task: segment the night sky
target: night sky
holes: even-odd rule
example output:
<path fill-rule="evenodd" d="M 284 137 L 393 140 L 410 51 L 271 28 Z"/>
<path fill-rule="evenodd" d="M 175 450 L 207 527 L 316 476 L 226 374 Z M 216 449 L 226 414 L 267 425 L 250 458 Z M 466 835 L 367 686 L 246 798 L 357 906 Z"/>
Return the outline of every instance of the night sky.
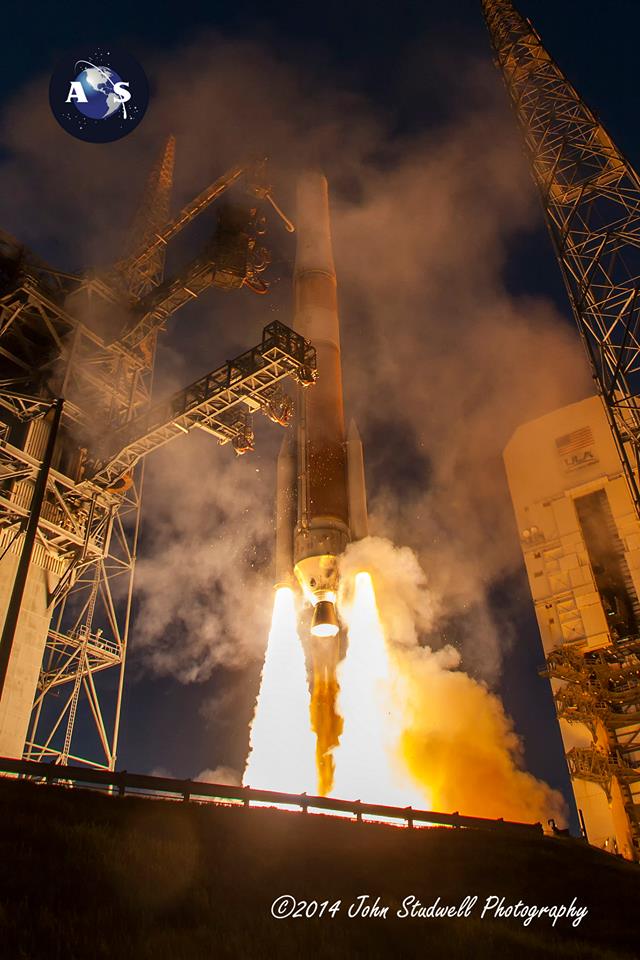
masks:
<path fill-rule="evenodd" d="M 490 60 L 490 47 L 479 4 L 473 0 L 384 4 L 327 2 L 323 4 L 194 2 L 166 5 L 138 0 L 125 8 L 104 4 L 11 3 L 3 12 L 3 100 L 11 99 L 38 74 L 43 74 L 43 98 L 46 94 L 46 78 L 63 51 L 86 44 L 115 42 L 145 63 L 146 53 L 171 52 L 206 29 L 234 37 L 264 38 L 284 61 L 311 57 L 324 66 L 335 84 L 343 84 L 378 105 L 399 135 L 419 132 L 455 112 L 457 99 L 465 96 L 464 88 L 442 91 L 442 62 L 420 59 L 421 39 L 428 36 L 446 62 L 451 45 L 457 55 Z M 637 38 L 640 27 L 640 6 L 632 0 L 519 0 L 519 9 L 532 20 L 549 50 L 632 162 L 640 159 L 640 135 L 637 122 Z M 152 678 L 136 667 L 130 671 L 126 688 L 118 767 L 142 772 L 161 767 L 177 776 L 194 776 L 200 771 L 231 760 L 240 763 L 246 732 L 218 712 L 215 718 L 203 718 L 201 708 L 220 679 L 218 675 L 202 685 L 185 685 L 172 680 Z M 493 601 L 498 609 L 508 598 L 519 641 L 505 658 L 500 693 L 525 743 L 527 769 L 570 795 L 547 682 L 536 676 L 543 657 L 523 572 L 494 588 Z M 512 243 L 505 280 L 510 291 L 548 296 L 570 321 L 560 276 L 540 217 L 538 228 Z M 151 112 L 155 77 L 151 76 Z M 495 84 L 502 84 L 496 70 Z"/>

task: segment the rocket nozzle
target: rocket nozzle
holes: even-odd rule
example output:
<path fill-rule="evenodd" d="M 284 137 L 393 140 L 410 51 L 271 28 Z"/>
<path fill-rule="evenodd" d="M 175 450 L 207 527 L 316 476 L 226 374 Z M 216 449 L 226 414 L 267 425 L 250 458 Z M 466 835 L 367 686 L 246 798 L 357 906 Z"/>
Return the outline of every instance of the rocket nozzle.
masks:
<path fill-rule="evenodd" d="M 334 603 L 327 600 L 320 600 L 315 606 L 310 629 L 312 636 L 320 638 L 331 638 L 336 636 L 339 631 L 339 625 Z"/>

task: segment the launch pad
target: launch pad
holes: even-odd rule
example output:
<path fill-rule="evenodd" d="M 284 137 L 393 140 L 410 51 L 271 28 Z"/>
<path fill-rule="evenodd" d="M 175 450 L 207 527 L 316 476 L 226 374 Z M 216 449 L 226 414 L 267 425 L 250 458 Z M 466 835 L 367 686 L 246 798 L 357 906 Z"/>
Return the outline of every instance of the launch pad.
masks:
<path fill-rule="evenodd" d="M 80 277 L 46 265 L 10 235 L 0 234 L 0 606 L 7 611 L 0 649 L 0 754 L 53 763 L 71 778 L 69 761 L 108 771 L 115 770 L 142 498 L 143 462 L 146 455 L 197 427 L 241 455 L 253 449 L 252 416 L 259 411 L 287 431 L 277 463 L 276 587 L 294 589 L 307 607 L 312 723 L 320 794 L 332 793 L 336 752 L 350 719 L 340 713 L 338 671 L 345 647 L 346 621 L 339 606 L 341 561 L 350 544 L 368 537 L 368 521 L 362 444 L 355 423 L 345 426 L 336 272 L 332 248 L 327 181 L 318 170 L 301 173 L 297 187 L 293 326 L 275 322 L 265 326 L 260 343 L 160 402 L 151 399 L 156 340 L 173 314 L 211 288 L 266 294 L 269 253 L 263 242 L 266 209 L 291 233 L 295 228 L 275 202 L 263 162 L 233 167 L 171 218 L 169 208 L 175 145 L 170 137 L 150 180 L 123 257 L 101 270 Z M 636 243 L 640 179 L 550 57 L 532 27 L 507 0 L 483 0 L 492 45 L 525 139 L 556 252 L 604 410 L 602 428 L 610 441 L 607 471 L 591 470 L 599 457 L 585 440 L 591 428 L 581 422 L 554 438 L 555 450 L 541 439 L 540 464 L 550 450 L 581 483 L 559 482 L 556 459 L 533 493 L 520 475 L 528 453 L 520 448 L 510 467 L 523 547 L 545 644 L 546 665 L 567 747 L 566 756 L 584 832 L 603 847 L 636 859 L 640 843 L 639 606 L 640 436 L 640 303 Z M 176 276 L 164 277 L 166 246 L 225 193 L 242 188 L 242 203 L 219 206 L 216 228 L 197 254 Z M 93 733 L 93 748 L 85 753 L 75 749 L 79 710 Z M 306 810 L 320 798 L 278 794 Z M 295 404 L 281 386 L 286 380 L 295 382 Z M 378 615 L 372 588 L 368 612 Z"/>

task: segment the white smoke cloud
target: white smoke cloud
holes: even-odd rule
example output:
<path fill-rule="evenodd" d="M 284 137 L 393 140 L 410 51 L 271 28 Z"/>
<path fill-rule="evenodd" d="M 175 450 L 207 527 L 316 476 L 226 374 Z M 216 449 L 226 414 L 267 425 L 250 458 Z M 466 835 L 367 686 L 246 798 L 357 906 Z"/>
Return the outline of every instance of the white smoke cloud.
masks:
<path fill-rule="evenodd" d="M 141 608 L 136 620 L 135 644 L 153 671 L 175 675 L 184 682 L 205 680 L 217 666 L 236 668 L 262 655 L 269 620 L 270 568 L 266 566 L 273 534 L 271 511 L 260 508 L 263 502 L 270 504 L 274 472 L 266 467 L 264 480 L 258 461 L 237 460 L 228 449 L 220 449 L 206 436 L 197 434 L 177 442 L 190 447 L 182 453 L 174 446 L 160 451 L 146 491 L 145 508 L 151 512 L 136 572 L 136 588 Z"/>
<path fill-rule="evenodd" d="M 236 770 L 227 766 L 222 765 L 212 769 L 206 769 L 200 772 L 194 779 L 198 781 L 220 785 L 221 784 L 233 786 L 241 786 L 241 774 Z"/>
<path fill-rule="evenodd" d="M 419 563 L 417 556 L 409 547 L 398 547 L 386 538 L 368 537 L 361 541 L 350 544 L 346 552 L 340 560 L 341 586 L 339 605 L 344 606 L 350 600 L 345 595 L 351 588 L 355 575 L 362 570 L 370 573 L 376 585 L 376 597 L 387 639 L 393 643 L 416 645 L 422 635 L 433 627 L 437 609 L 434 603 L 434 598 L 428 588 L 427 578 Z"/>
<path fill-rule="evenodd" d="M 149 772 L 149 776 L 152 776 L 167 779 L 171 779 L 175 778 L 174 773 L 167 768 L 161 765 L 153 767 Z"/>

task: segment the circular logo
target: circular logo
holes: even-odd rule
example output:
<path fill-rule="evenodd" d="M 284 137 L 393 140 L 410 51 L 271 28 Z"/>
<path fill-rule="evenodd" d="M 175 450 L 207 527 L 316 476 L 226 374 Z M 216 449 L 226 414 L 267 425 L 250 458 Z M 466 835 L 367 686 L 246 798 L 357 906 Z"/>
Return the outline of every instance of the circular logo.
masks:
<path fill-rule="evenodd" d="M 149 100 L 148 83 L 144 71 L 134 58 L 125 52 L 104 47 L 96 47 L 80 51 L 66 57 L 56 68 L 50 80 L 49 97 L 52 112 L 59 123 L 68 133 L 81 140 L 94 143 L 112 142 L 125 136 L 137 127 L 145 113 Z"/>

